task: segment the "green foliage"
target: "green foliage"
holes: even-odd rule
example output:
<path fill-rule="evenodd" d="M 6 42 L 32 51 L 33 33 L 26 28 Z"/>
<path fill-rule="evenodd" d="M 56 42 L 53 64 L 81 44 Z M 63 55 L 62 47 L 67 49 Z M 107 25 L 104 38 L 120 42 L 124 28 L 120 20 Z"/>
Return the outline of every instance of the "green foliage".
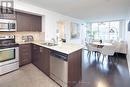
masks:
<path fill-rule="evenodd" d="M 87 30 L 87 36 L 88 36 L 93 39 L 94 39 L 97 32 L 98 31 Z"/>

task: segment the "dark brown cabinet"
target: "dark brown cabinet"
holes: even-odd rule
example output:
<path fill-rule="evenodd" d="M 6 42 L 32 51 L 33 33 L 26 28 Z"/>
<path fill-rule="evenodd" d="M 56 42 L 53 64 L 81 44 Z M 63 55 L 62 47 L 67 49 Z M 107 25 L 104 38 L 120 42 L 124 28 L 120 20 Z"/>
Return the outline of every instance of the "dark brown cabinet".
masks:
<path fill-rule="evenodd" d="M 25 13 L 20 12 L 16 12 L 17 24 L 17 31 L 21 31 L 19 32 L 24 31 L 32 31 L 41 32 L 42 31 L 41 27 L 42 29 L 42 17 L 40 16 L 33 15 Z"/>
<path fill-rule="evenodd" d="M 79 82 L 82 78 L 82 50 L 77 50 L 79 51 L 76 51 L 68 55 L 68 87 L 72 87 Z"/>
<path fill-rule="evenodd" d="M 19 65 L 22 66 L 26 64 L 32 63 L 31 62 L 31 44 L 21 44 L 19 47 L 19 58 L 20 56 L 19 61 Z"/>
<path fill-rule="evenodd" d="M 30 63 L 34 64 L 36 67 L 48 76 L 50 77 L 50 53 L 53 52 L 49 49 L 35 44 L 22 44 L 22 46 L 21 44 L 19 48 L 20 54 L 20 66 Z M 66 66 L 68 67 L 66 71 L 67 71 L 68 75 L 68 84 L 67 84 L 68 86 L 66 87 L 72 87 L 82 79 L 82 49 L 78 50 L 70 54 L 68 54 L 67 59 L 68 59 L 67 62 L 68 65 Z M 56 66 L 55 68 L 57 68 Z"/>
<path fill-rule="evenodd" d="M 32 49 L 32 63 L 37 67 L 43 72 L 47 75 L 49 76 L 50 72 L 50 52 L 48 48 L 47 50 L 47 48 L 36 45 L 33 44 Z"/>
<path fill-rule="evenodd" d="M 38 45 L 34 45 L 33 43 L 32 48 L 32 62 L 35 66 L 39 67 L 40 66 L 39 62 L 40 54 L 40 47 Z"/>
<path fill-rule="evenodd" d="M 40 47 L 40 53 L 41 51 L 40 57 L 42 58 L 40 58 L 42 62 L 41 63 L 41 64 L 43 68 L 41 68 L 42 71 L 49 76 L 50 72 L 50 50 L 46 48 L 42 47 Z"/>

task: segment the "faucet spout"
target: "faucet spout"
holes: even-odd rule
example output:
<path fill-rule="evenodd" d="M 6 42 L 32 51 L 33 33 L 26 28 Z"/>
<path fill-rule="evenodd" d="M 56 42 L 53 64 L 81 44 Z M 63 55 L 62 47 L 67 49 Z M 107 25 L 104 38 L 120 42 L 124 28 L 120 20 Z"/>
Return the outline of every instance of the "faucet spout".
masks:
<path fill-rule="evenodd" d="M 56 42 L 54 38 L 52 38 L 53 43 L 55 44 Z"/>

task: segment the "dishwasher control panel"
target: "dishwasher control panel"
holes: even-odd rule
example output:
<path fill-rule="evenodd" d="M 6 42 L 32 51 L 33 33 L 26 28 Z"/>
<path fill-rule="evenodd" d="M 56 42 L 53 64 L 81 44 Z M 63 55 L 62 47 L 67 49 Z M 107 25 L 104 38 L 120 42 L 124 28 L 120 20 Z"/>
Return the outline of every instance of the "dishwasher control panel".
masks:
<path fill-rule="evenodd" d="M 53 56 L 56 58 L 66 61 L 68 61 L 68 54 L 67 54 L 53 50 L 52 49 L 50 53 L 52 57 Z"/>

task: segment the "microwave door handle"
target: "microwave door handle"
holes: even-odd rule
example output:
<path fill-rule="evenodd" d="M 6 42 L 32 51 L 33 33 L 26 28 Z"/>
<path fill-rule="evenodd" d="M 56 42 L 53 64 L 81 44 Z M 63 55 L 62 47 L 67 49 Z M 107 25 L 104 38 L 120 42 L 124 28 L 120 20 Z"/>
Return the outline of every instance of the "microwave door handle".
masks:
<path fill-rule="evenodd" d="M 10 23 L 8 23 L 8 30 L 10 30 Z"/>

